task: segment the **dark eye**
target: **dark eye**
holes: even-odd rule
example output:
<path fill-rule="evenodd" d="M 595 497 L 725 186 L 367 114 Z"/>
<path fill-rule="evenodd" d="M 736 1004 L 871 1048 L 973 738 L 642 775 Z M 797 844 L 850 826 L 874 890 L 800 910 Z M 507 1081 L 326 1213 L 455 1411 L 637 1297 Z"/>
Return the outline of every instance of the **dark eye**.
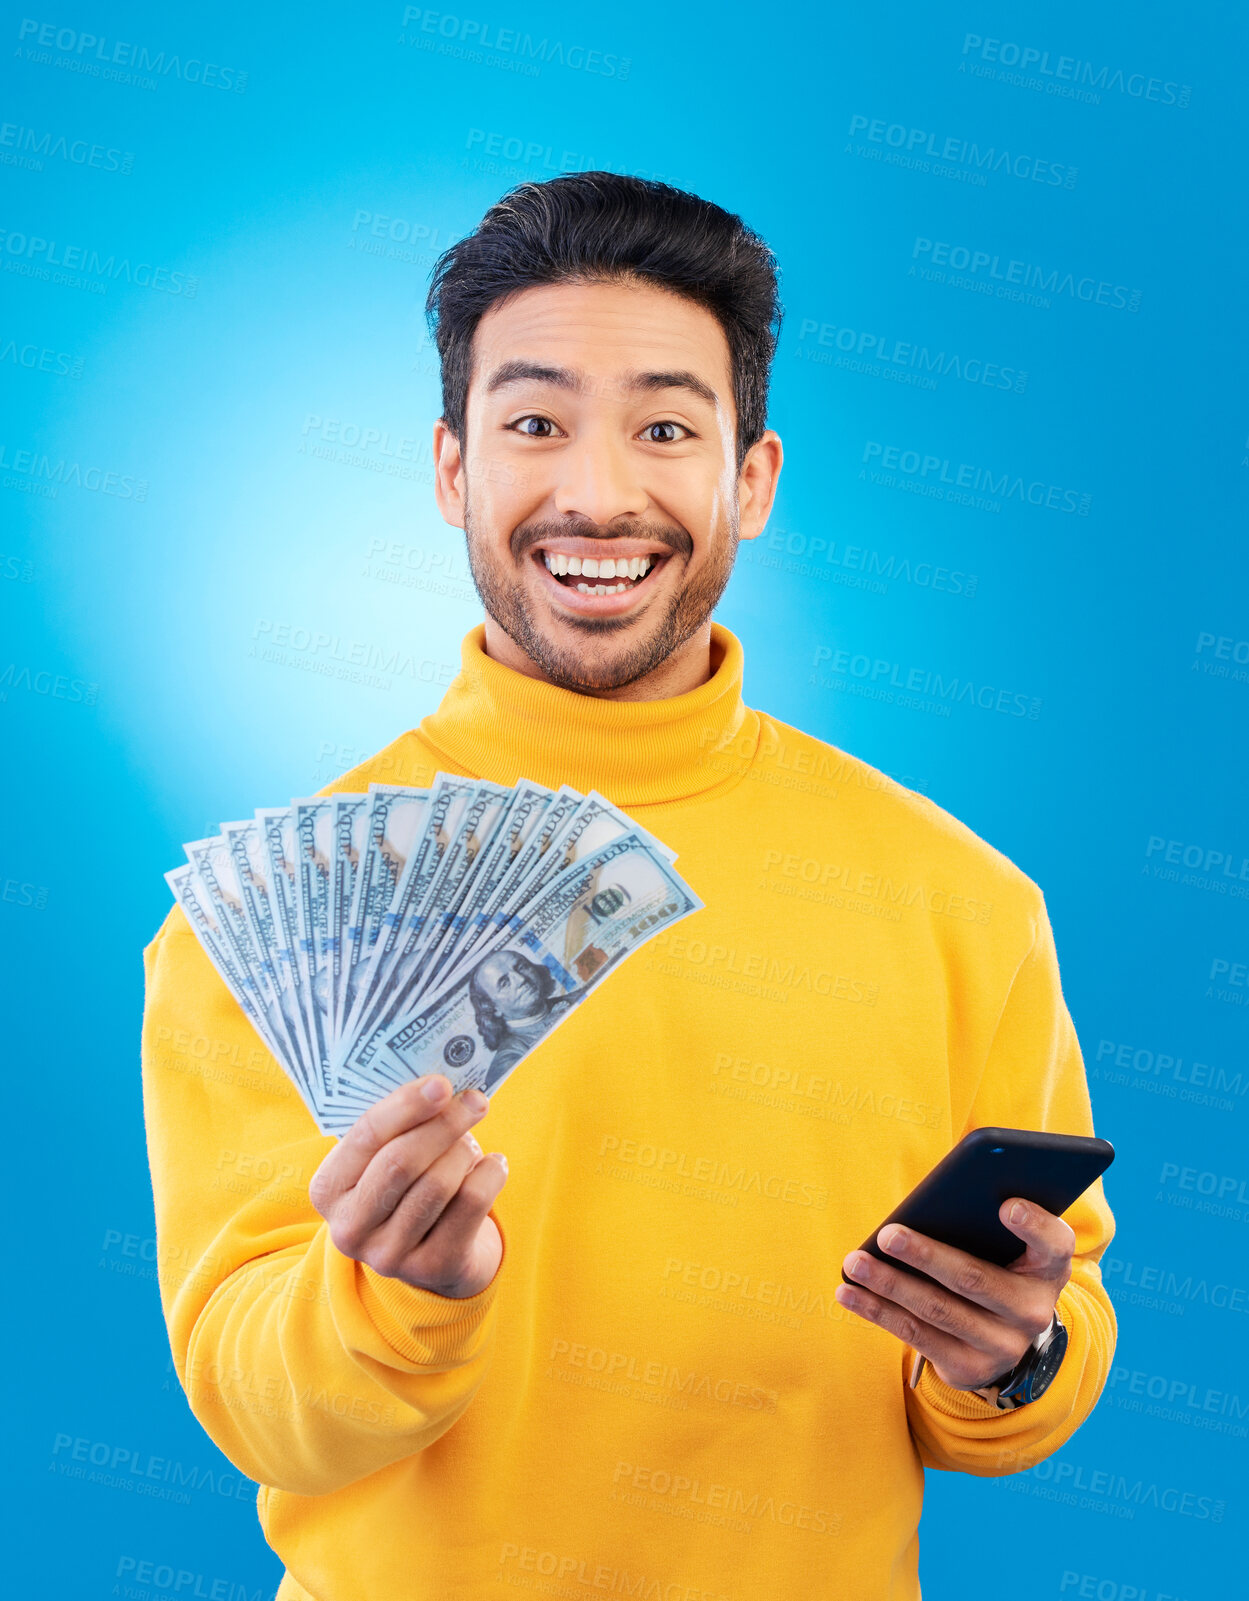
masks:
<path fill-rule="evenodd" d="M 677 429 L 685 432 L 681 425 L 666 421 L 653 423 L 644 427 L 643 436 L 648 442 L 655 443 L 677 442 L 678 437 Z"/>
<path fill-rule="evenodd" d="M 512 427 L 517 431 L 531 437 L 544 438 L 553 436 L 554 426 L 550 419 L 539 415 L 529 415 L 518 420 Z"/>

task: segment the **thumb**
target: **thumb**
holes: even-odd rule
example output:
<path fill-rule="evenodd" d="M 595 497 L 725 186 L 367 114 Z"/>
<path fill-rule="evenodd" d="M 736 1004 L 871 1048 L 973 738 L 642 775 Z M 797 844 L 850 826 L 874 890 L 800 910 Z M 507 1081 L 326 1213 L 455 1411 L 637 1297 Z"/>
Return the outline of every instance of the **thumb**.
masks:
<path fill-rule="evenodd" d="M 1024 1255 L 1010 1265 L 1009 1271 L 1019 1274 L 1059 1280 L 1064 1283 L 1070 1275 L 1071 1261 L 1076 1242 L 1074 1232 L 1065 1221 L 1035 1204 L 1017 1197 L 1005 1201 L 999 1211 L 999 1217 L 1004 1226 L 1019 1238 L 1026 1247 Z"/>

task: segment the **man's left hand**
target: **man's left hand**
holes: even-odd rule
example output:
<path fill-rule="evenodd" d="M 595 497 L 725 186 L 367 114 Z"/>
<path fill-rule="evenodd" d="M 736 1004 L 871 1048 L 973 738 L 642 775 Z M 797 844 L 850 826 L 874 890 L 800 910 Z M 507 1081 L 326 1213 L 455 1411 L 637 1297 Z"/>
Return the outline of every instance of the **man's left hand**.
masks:
<path fill-rule="evenodd" d="M 1050 1324 L 1059 1293 L 1069 1280 L 1076 1237 L 1068 1224 L 1034 1204 L 1017 1198 L 1006 1200 L 998 1213 L 1003 1224 L 1027 1246 L 1024 1254 L 1008 1267 L 998 1267 L 894 1223 L 881 1228 L 876 1241 L 887 1254 L 919 1269 L 938 1283 L 931 1284 L 857 1249 L 845 1258 L 844 1269 L 855 1285 L 838 1285 L 835 1298 L 847 1309 L 897 1336 L 926 1358 L 947 1386 L 969 1390 L 984 1387 L 1010 1370 Z"/>

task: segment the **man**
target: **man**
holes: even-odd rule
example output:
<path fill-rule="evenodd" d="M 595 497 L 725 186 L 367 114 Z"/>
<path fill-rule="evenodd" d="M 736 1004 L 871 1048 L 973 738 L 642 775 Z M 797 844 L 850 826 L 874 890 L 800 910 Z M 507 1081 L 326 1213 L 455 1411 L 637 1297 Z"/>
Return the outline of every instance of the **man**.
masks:
<path fill-rule="evenodd" d="M 1093 1407 L 1111 1363 L 1115 1322 L 1096 1267 L 1113 1227 L 1099 1184 L 1060 1220 L 1026 1203 L 1002 1208 L 1024 1254 L 1009 1271 L 887 1228 L 881 1247 L 929 1272 L 929 1283 L 852 1249 L 966 1130 L 983 1124 L 1091 1132 L 1088 1094 L 1040 890 L 948 814 L 857 760 L 742 704 L 742 646 L 710 620 L 738 546 L 764 529 L 783 457 L 765 410 L 779 311 L 772 257 L 737 218 L 689 194 L 599 172 L 519 187 L 441 259 L 431 296 L 445 385 L 435 436 L 438 507 L 465 535 L 487 619 L 464 640 L 463 669 L 434 715 L 331 787 L 359 791 L 374 777 L 421 786 L 437 771 L 601 790 L 672 848 L 705 909 L 622 966 L 489 1101 L 436 1075 L 392 1092 L 335 1145 L 318 1135 L 279 1068 L 195 1076 L 163 1041 L 202 1038 L 229 1063 L 253 1036 L 176 910 L 150 948 L 145 1087 L 166 1309 L 175 1359 L 197 1417 L 234 1463 L 259 1481 L 263 1529 L 287 1567 L 281 1601 L 430 1601 L 533 1589 L 562 1596 L 915 1598 L 923 1467 L 996 1475 L 1026 1468 L 1062 1445 Z M 243 1200 L 213 1186 L 224 1147 L 274 1179 Z M 1045 1393 L 1026 1399 L 1039 1360 L 1057 1371 Z M 488 1107 L 491 1155 L 473 1136 Z"/>

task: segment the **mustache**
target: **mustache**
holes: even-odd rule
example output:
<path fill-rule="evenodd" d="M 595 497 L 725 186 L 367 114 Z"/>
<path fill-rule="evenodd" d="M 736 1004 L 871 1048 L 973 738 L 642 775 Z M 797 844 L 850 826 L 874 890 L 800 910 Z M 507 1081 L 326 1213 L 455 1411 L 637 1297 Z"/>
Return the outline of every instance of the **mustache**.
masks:
<path fill-rule="evenodd" d="M 671 525 L 650 521 L 615 522 L 608 528 L 602 528 L 586 517 L 561 519 L 548 519 L 520 524 L 513 532 L 510 539 L 511 552 L 518 561 L 536 546 L 560 537 L 608 540 L 629 539 L 647 540 L 665 545 L 674 553 L 689 557 L 693 551 L 693 541 L 688 531 L 678 525 Z"/>

